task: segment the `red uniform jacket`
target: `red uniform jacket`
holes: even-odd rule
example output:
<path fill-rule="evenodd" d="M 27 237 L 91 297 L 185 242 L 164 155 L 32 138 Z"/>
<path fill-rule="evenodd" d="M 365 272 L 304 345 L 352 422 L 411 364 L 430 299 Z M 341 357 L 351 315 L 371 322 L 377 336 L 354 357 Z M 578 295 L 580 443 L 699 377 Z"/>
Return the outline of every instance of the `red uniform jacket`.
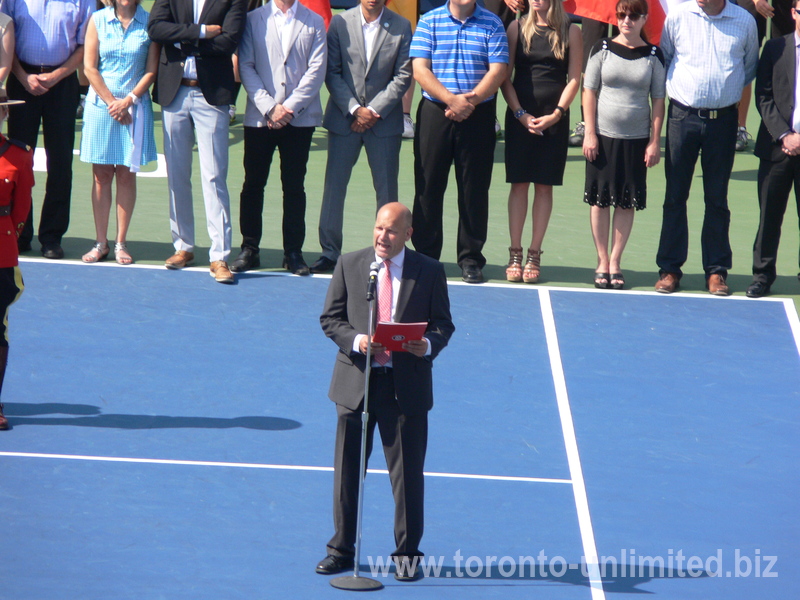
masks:
<path fill-rule="evenodd" d="M 18 256 L 17 239 L 27 219 L 31 206 L 31 191 L 34 184 L 33 167 L 33 152 L 25 146 L 12 141 L 7 149 L 0 157 L 0 268 L 14 267 L 18 265 Z M 0 148 L 6 145 L 6 138 L 0 134 Z"/>

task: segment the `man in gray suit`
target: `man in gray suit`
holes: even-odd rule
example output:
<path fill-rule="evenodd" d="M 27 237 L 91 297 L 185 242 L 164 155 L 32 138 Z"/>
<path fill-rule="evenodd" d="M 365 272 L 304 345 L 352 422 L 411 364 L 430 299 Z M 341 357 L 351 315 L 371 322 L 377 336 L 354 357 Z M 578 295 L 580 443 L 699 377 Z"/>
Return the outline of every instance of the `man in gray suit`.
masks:
<path fill-rule="evenodd" d="M 324 19 L 295 0 L 274 0 L 249 13 L 245 30 L 239 49 L 239 76 L 248 96 L 244 122 L 244 161 L 245 177 L 240 199 L 240 227 L 243 238 L 242 251 L 231 266 L 236 273 L 260 267 L 259 246 L 261 240 L 264 192 L 273 155 L 276 147 L 280 153 L 283 196 L 283 226 L 284 267 L 296 275 L 309 275 L 309 270 L 301 255 L 305 234 L 305 218 L 306 198 L 304 183 L 312 136 L 315 128 L 322 123 L 322 109 L 319 93 L 325 77 L 327 52 Z"/>
<path fill-rule="evenodd" d="M 428 411 L 433 407 L 432 362 L 447 344 L 455 328 L 452 322 L 444 267 L 440 262 L 406 248 L 405 243 L 412 237 L 411 213 L 403 204 L 387 203 L 378 211 L 373 234 L 373 247 L 343 255 L 337 263 L 328 291 L 320 321 L 324 332 L 338 347 L 328 398 L 336 403 L 337 419 L 334 465 L 334 535 L 327 545 L 327 555 L 316 567 L 316 573 L 328 575 L 354 568 L 363 401 L 367 346 L 371 348 L 372 361 L 369 385 L 368 458 L 376 424 L 379 429 L 395 501 L 394 527 L 396 548 L 392 555 L 397 567 L 395 578 L 413 582 L 418 576 L 419 547 L 424 527 L 424 466 L 428 433 Z M 423 339 L 404 342 L 402 351 L 389 352 L 381 343 L 368 339 L 369 307 L 366 297 L 371 264 L 380 263 L 376 294 L 377 317 L 385 321 L 428 324 Z"/>
<path fill-rule="evenodd" d="M 352 170 L 360 154 L 361 146 L 365 147 L 372 175 L 378 208 L 389 202 L 398 201 L 399 155 L 403 129 L 402 98 L 411 81 L 411 68 L 408 55 L 412 34 L 409 20 L 385 8 L 385 0 L 361 0 L 360 5 L 332 18 L 328 34 L 328 64 L 326 84 L 330 93 L 323 124 L 328 131 L 328 156 L 319 226 L 319 240 L 324 254 L 311 266 L 311 272 L 320 273 L 333 270 L 342 248 L 342 233 L 345 196 Z"/>

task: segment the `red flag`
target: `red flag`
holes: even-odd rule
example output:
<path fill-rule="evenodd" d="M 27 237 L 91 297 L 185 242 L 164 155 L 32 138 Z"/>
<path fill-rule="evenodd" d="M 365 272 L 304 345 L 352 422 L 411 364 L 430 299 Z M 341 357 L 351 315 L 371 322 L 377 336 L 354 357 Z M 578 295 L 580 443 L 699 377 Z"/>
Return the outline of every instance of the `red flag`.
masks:
<path fill-rule="evenodd" d="M 617 24 L 615 8 L 618 0 L 565 0 L 563 4 L 565 11 L 576 15 L 611 24 Z M 644 32 L 650 42 L 654 44 L 659 44 L 667 9 L 666 0 L 648 0 L 649 12 L 647 21 L 644 27 Z"/>
<path fill-rule="evenodd" d="M 324 19 L 326 30 L 329 26 L 332 16 L 330 0 L 302 0 L 301 3 L 314 12 L 320 15 Z"/>

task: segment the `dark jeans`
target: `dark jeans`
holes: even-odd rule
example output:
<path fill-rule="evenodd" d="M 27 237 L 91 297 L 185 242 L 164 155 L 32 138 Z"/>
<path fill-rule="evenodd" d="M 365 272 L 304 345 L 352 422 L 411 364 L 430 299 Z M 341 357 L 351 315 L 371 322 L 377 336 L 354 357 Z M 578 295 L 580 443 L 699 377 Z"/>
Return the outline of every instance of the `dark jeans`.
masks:
<path fill-rule="evenodd" d="M 285 253 L 302 251 L 305 235 L 305 220 L 306 198 L 304 183 L 314 127 L 294 127 L 289 125 L 279 129 L 244 127 L 244 162 L 245 177 L 240 199 L 240 229 L 243 236 L 243 247 L 259 248 L 262 234 L 262 218 L 265 189 L 275 148 L 279 150 L 282 189 L 283 193 L 283 247 Z"/>
<path fill-rule="evenodd" d="M 415 190 L 412 243 L 417 251 L 438 260 L 443 246 L 443 205 L 451 165 L 455 165 L 455 175 L 458 191 L 458 205 L 459 219 L 457 243 L 457 258 L 459 266 L 476 265 L 482 268 L 486 261 L 482 253 L 487 234 L 489 191 L 494 160 L 495 138 L 494 126 L 496 110 L 494 100 L 477 105 L 471 116 L 459 123 L 444 116 L 446 105 L 422 99 L 417 110 L 417 134 L 414 139 L 415 169 Z"/>
<path fill-rule="evenodd" d="M 737 128 L 737 112 L 735 107 L 722 110 L 718 117 L 713 119 L 693 114 L 671 102 L 669 108 L 665 160 L 666 190 L 661 235 L 657 258 L 660 273 L 670 272 L 682 275 L 681 268 L 687 259 L 689 238 L 687 215 L 687 204 L 698 155 L 702 166 L 705 213 L 701 236 L 702 264 L 707 278 L 712 274 L 719 274 L 725 277 L 732 264 L 732 253 L 729 240 L 730 213 L 727 200 L 728 186 L 734 159 Z"/>
<path fill-rule="evenodd" d="M 377 374 L 373 372 L 370 379 L 370 391 L 367 448 L 367 458 L 371 454 L 375 426 L 378 426 L 388 469 L 395 503 L 394 528 L 396 548 L 393 555 L 410 556 L 421 555 L 419 547 L 424 527 L 424 468 L 428 431 L 428 411 L 412 415 L 403 415 L 395 398 L 393 374 Z M 362 433 L 362 410 L 353 411 L 337 404 L 337 426 L 334 465 L 334 499 L 333 506 L 335 533 L 328 545 L 328 553 L 352 556 L 355 549 L 361 437 Z"/>
<path fill-rule="evenodd" d="M 36 148 L 39 130 L 41 124 L 47 160 L 47 177 L 37 239 L 43 244 L 60 243 L 69 226 L 72 179 L 72 168 L 76 113 L 79 101 L 79 83 L 76 75 L 72 74 L 59 82 L 46 93 L 40 96 L 35 96 L 27 92 L 14 75 L 10 76 L 7 83 L 9 98 L 25 100 L 26 104 L 10 107 L 8 126 L 9 138 L 17 140 Z M 30 244 L 33 237 L 33 211 L 32 209 L 18 241 L 20 247 Z"/>
<path fill-rule="evenodd" d="M 800 157 L 786 157 L 777 162 L 762 159 L 759 166 L 758 177 L 758 190 L 760 209 L 760 221 L 753 248 L 753 270 L 754 280 L 770 285 L 776 280 L 776 263 L 782 224 L 792 186 L 794 186 L 798 214 L 800 218 Z"/>

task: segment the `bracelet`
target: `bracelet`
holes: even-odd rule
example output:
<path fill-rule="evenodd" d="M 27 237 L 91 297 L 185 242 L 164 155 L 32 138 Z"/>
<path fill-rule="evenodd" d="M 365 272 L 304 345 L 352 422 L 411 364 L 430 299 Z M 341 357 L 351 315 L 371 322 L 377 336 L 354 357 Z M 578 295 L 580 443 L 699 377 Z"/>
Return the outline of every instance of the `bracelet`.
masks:
<path fill-rule="evenodd" d="M 566 111 L 565 109 L 560 106 L 556 106 L 554 110 L 554 111 L 556 110 L 560 111 L 562 117 L 565 115 Z"/>
<path fill-rule="evenodd" d="M 515 119 L 518 119 L 522 117 L 526 112 L 524 108 L 520 108 L 513 113 Z"/>
<path fill-rule="evenodd" d="M 133 92 L 132 92 L 128 94 L 128 97 L 131 98 L 133 105 L 137 105 L 140 101 L 140 98 L 136 96 Z"/>

